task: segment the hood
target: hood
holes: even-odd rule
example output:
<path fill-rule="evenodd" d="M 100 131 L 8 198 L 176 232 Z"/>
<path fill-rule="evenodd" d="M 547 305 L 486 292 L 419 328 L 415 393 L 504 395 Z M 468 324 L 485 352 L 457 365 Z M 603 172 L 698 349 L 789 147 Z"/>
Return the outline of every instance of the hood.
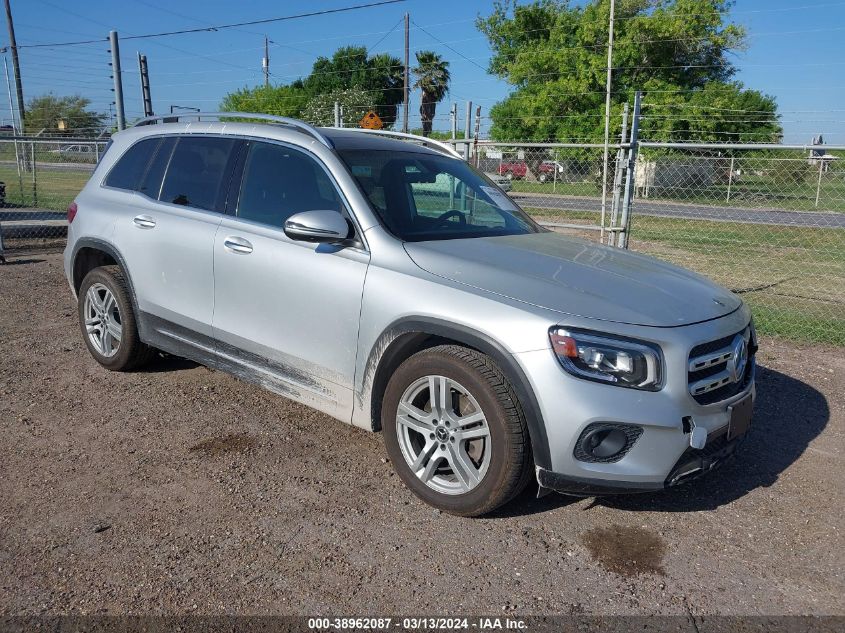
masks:
<path fill-rule="evenodd" d="M 570 315 L 636 325 L 668 327 L 690 324 L 720 317 L 735 311 L 743 303 L 736 295 L 699 275 L 649 257 L 555 233 L 547 233 L 406 243 L 405 248 L 412 260 L 425 271 L 450 280 L 536 306 Z"/>

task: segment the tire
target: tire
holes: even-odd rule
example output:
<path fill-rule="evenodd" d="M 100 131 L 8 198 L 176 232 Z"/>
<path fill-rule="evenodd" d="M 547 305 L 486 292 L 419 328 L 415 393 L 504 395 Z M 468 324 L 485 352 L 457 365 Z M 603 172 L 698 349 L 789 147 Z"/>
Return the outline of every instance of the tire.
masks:
<path fill-rule="evenodd" d="M 542 183 L 543 183 L 547 182 L 548 178 L 548 175 L 545 173 L 541 173 L 539 177 L 539 181 Z"/>
<path fill-rule="evenodd" d="M 497 365 L 487 356 L 477 351 L 455 345 L 443 345 L 420 351 L 402 363 L 388 382 L 382 404 L 382 428 L 387 452 L 398 475 L 410 490 L 428 504 L 449 513 L 462 516 L 479 516 L 490 512 L 510 500 L 525 488 L 533 472 L 531 446 L 524 415 L 513 388 Z M 433 406 L 430 395 L 432 391 L 449 394 L 447 407 Z"/>
<path fill-rule="evenodd" d="M 509 180 L 513 180 L 515 177 L 513 172 L 509 172 L 506 174 L 506 178 Z"/>
<path fill-rule="evenodd" d="M 135 317 L 126 280 L 119 266 L 96 267 L 86 275 L 81 285 L 78 295 L 78 315 L 83 338 L 90 353 L 99 364 L 112 371 L 128 371 L 140 367 L 151 359 L 156 351 L 140 341 Z M 95 297 L 101 302 L 96 305 Z M 108 300 L 109 295 L 114 301 Z"/>

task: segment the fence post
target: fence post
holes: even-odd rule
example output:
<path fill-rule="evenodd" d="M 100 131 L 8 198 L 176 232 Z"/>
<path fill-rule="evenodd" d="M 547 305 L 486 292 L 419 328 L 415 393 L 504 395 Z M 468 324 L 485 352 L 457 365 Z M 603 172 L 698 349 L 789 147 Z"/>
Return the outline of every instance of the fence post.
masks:
<path fill-rule="evenodd" d="M 619 235 L 617 246 L 628 249 L 628 237 L 631 219 L 631 212 L 636 164 L 638 153 L 638 139 L 641 103 L 641 91 L 636 91 L 635 96 L 633 117 L 632 121 L 626 174 L 626 178 Z"/>
<path fill-rule="evenodd" d="M 735 157 L 731 157 L 730 166 L 729 176 L 729 180 L 727 190 L 726 202 L 729 202 L 731 193 L 732 180 L 734 172 L 734 165 Z"/>
<path fill-rule="evenodd" d="M 625 152 L 621 147 L 616 152 L 615 162 L 614 181 L 612 195 L 611 214 L 609 228 L 611 229 L 607 238 L 607 245 L 613 245 L 615 241 L 616 235 L 612 229 L 616 227 L 619 211 L 622 176 L 623 161 Z M 626 141 L 629 112 L 629 105 L 625 102 L 623 112 L 622 128 L 621 132 L 620 141 L 623 145 Z"/>
<path fill-rule="evenodd" d="M 339 101 L 334 101 L 334 127 L 340 127 L 340 105 Z"/>
<path fill-rule="evenodd" d="M 37 170 L 36 163 L 35 146 L 35 142 L 31 142 L 31 154 L 32 176 L 32 186 L 33 202 L 33 206 L 38 206 L 37 181 Z"/>
<path fill-rule="evenodd" d="M 2 229 L 2 223 L 0 223 L 0 264 L 5 264 L 6 262 L 4 254 L 4 247 Z"/>
<path fill-rule="evenodd" d="M 819 203 L 820 193 L 820 188 L 822 177 L 823 170 L 824 166 L 824 159 L 821 157 L 818 158 L 819 166 L 819 170 L 817 182 L 817 190 L 815 200 L 815 207 L 817 208 Z"/>

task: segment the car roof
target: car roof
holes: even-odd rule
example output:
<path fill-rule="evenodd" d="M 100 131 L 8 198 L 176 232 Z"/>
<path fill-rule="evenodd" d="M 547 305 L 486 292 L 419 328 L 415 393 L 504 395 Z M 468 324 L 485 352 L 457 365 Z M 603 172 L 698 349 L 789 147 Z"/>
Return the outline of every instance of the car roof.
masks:
<path fill-rule="evenodd" d="M 119 132 L 120 139 L 131 142 L 131 139 L 150 135 L 173 134 L 209 133 L 226 135 L 230 134 L 287 141 L 302 144 L 315 140 L 306 133 L 288 126 L 261 122 L 179 121 L 136 126 Z M 413 138 L 403 139 L 352 128 L 346 129 L 325 127 L 312 129 L 328 139 L 335 150 L 362 150 L 404 152 L 413 152 L 430 155 L 446 155 L 443 151 L 426 147 Z"/>
<path fill-rule="evenodd" d="M 333 144 L 336 150 L 365 150 L 425 153 L 431 155 L 443 155 L 443 152 L 431 149 L 418 144 L 411 139 L 405 140 L 354 129 L 318 128 Z"/>

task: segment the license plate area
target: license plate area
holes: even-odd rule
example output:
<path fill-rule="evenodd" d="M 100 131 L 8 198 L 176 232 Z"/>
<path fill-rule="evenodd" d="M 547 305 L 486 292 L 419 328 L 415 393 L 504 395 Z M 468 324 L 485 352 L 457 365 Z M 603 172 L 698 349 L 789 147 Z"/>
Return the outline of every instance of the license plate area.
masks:
<path fill-rule="evenodd" d="M 752 418 L 753 400 L 750 393 L 744 398 L 727 408 L 730 413 L 730 420 L 727 433 L 727 440 L 730 441 L 746 433 L 750 427 Z"/>

